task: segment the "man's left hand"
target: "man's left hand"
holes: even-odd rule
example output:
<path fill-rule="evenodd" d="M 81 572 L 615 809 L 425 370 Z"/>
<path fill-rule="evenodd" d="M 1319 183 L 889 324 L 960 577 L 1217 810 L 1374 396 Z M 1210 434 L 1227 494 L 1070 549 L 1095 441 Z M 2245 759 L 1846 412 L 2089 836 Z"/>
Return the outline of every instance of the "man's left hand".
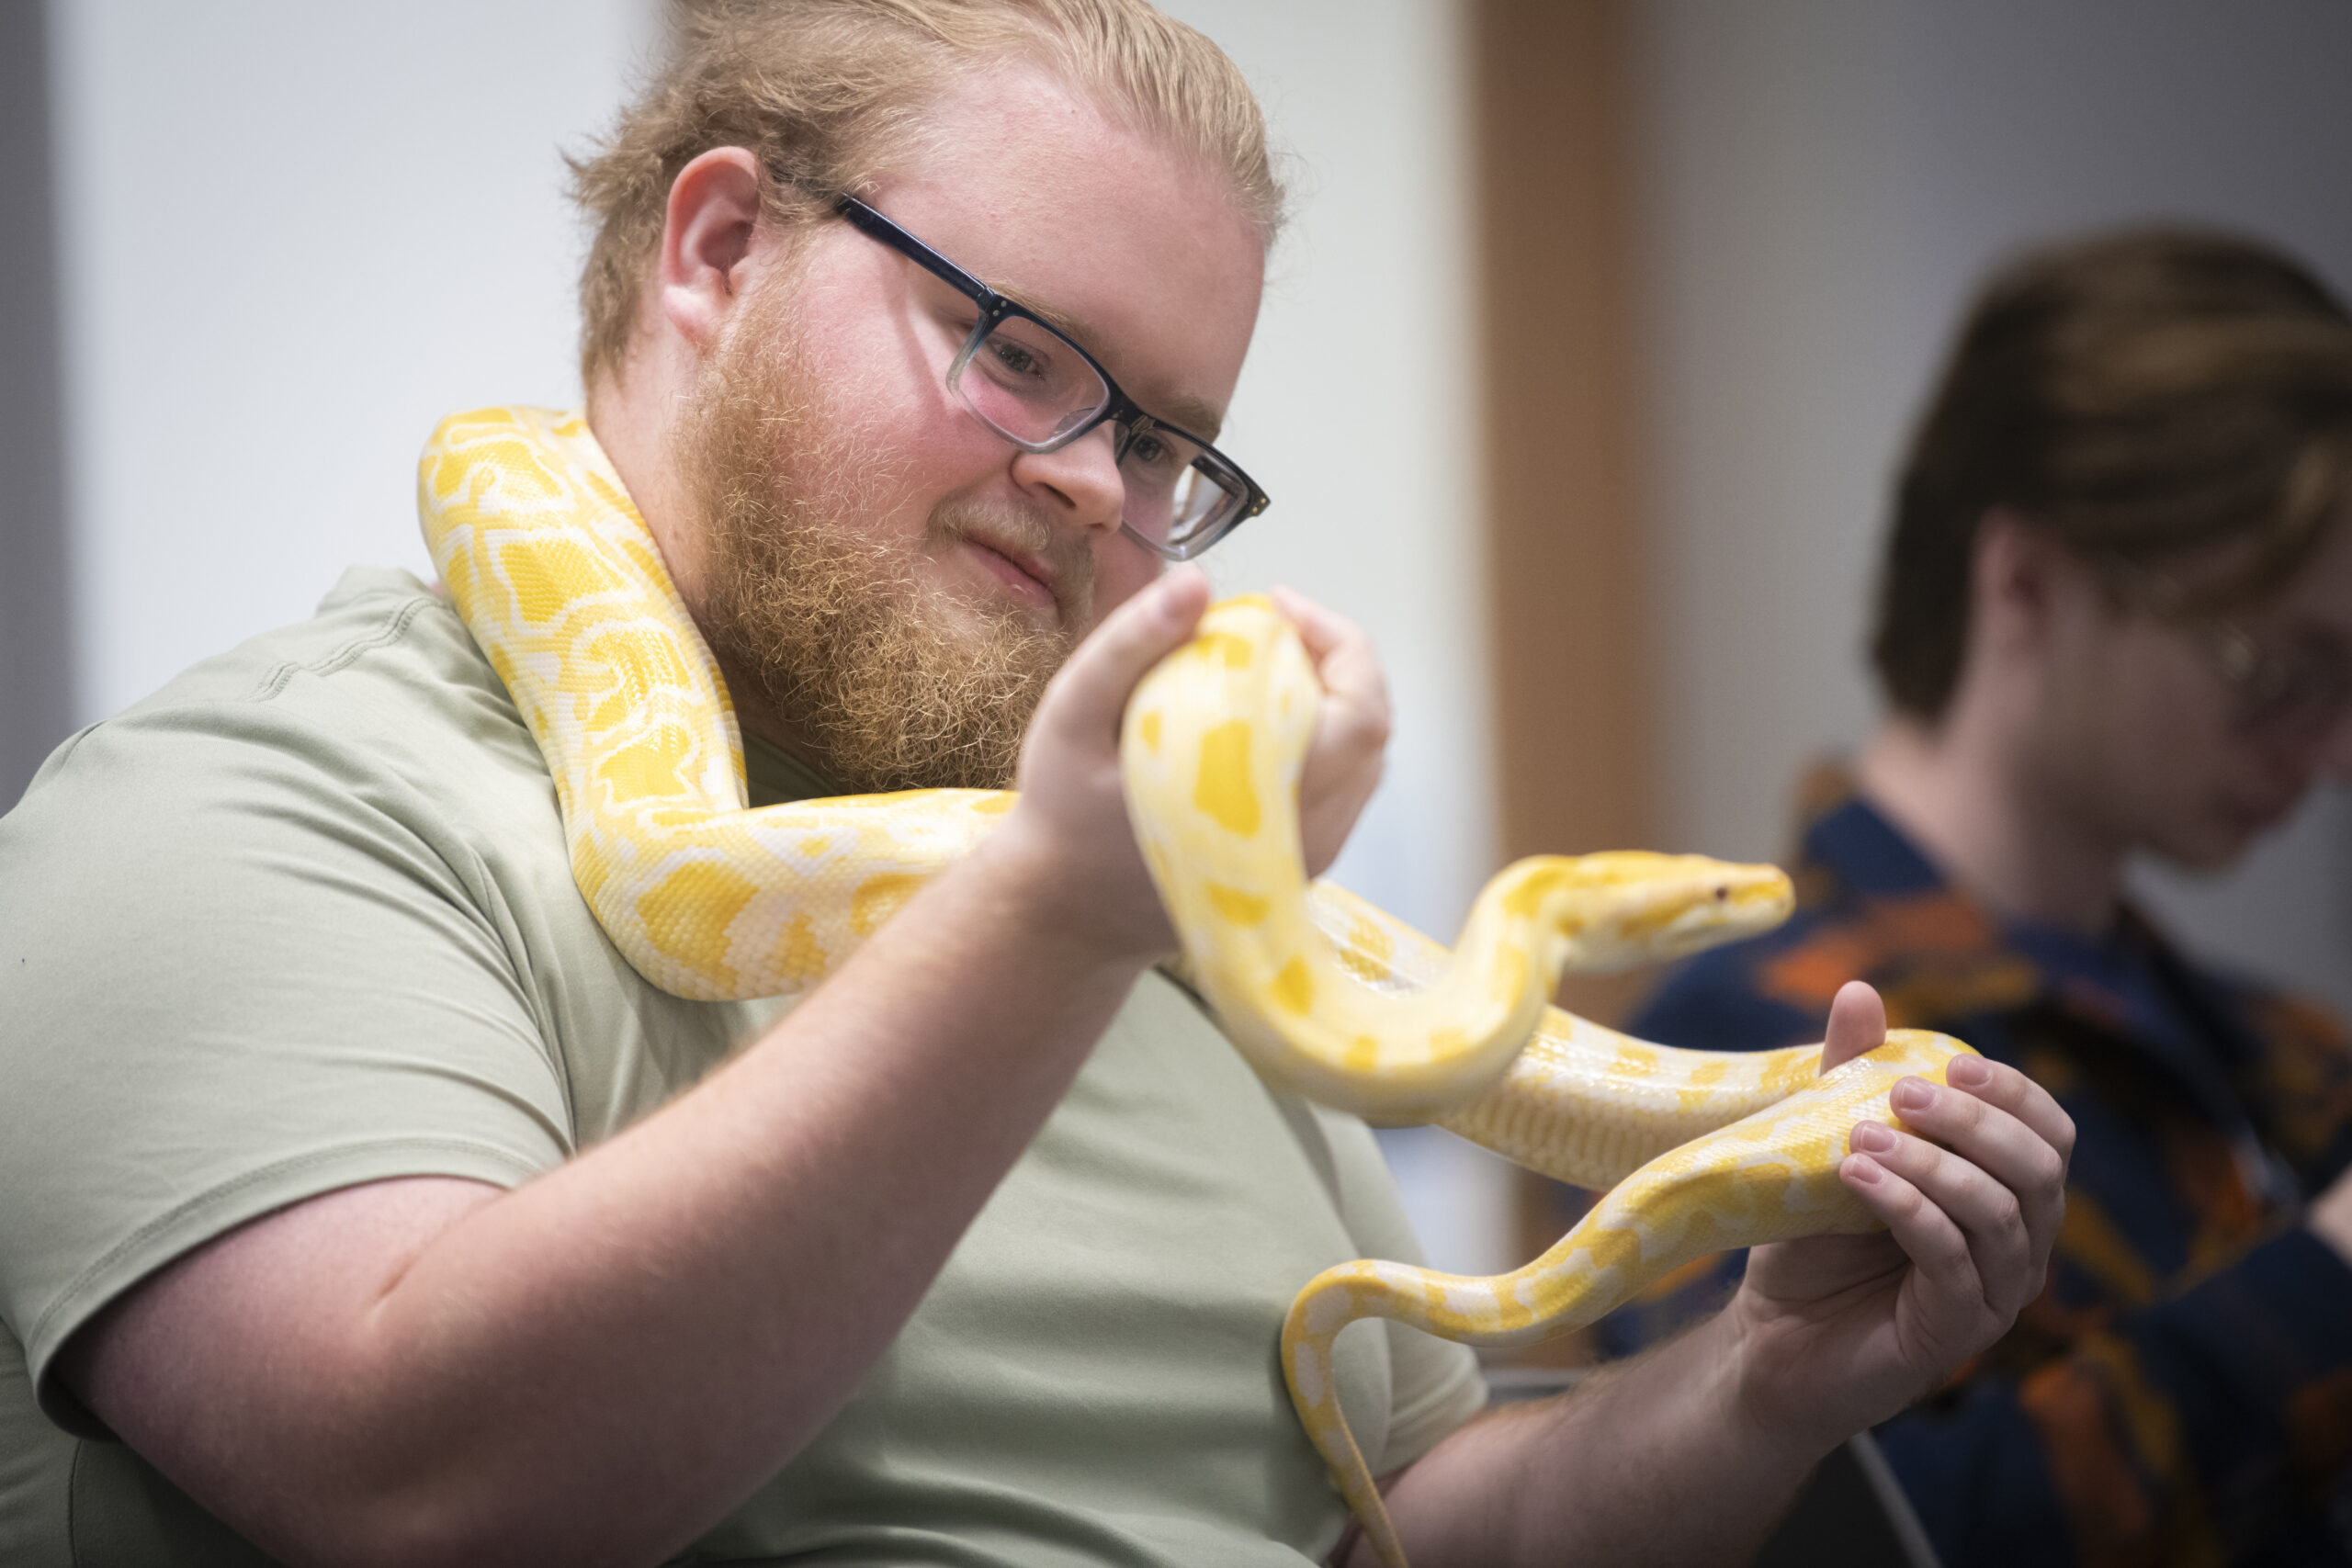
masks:
<path fill-rule="evenodd" d="M 1998 1339 L 2041 1288 L 2064 1210 L 2064 1183 L 2075 1133 L 2071 1120 L 2044 1089 L 2012 1066 L 1963 1055 L 1947 1068 L 1947 1086 L 1914 1077 L 1898 1084 L 1893 1103 L 1911 1133 L 1865 1122 L 1854 1129 L 1840 1179 L 1889 1228 L 1884 1234 L 1822 1236 L 1757 1248 L 1726 1317 L 1742 1348 L 1742 1404 L 1762 1429 L 1812 1434 L 1826 1445 L 1901 1411 Z M 1886 1032 L 1883 1004 L 1868 985 L 1849 983 L 1832 1005 L 1823 1072 L 1879 1044 Z"/>
<path fill-rule="evenodd" d="M 1286 588 L 1276 588 L 1272 595 L 1277 607 L 1299 633 L 1323 691 L 1300 783 L 1302 846 L 1308 875 L 1318 876 L 1333 863 L 1382 775 L 1385 750 L 1390 732 L 1390 708 L 1385 682 L 1372 639 L 1351 621 Z"/>

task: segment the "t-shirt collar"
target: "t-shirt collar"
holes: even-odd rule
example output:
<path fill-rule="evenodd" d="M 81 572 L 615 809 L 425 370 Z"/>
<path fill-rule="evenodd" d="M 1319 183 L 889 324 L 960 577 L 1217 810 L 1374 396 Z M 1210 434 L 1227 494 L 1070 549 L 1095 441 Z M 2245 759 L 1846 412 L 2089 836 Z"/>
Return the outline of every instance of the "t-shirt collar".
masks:
<path fill-rule="evenodd" d="M 827 796 L 842 793 L 827 784 L 816 771 L 788 751 L 763 739 L 747 733 L 742 737 L 749 802 L 754 807 Z"/>

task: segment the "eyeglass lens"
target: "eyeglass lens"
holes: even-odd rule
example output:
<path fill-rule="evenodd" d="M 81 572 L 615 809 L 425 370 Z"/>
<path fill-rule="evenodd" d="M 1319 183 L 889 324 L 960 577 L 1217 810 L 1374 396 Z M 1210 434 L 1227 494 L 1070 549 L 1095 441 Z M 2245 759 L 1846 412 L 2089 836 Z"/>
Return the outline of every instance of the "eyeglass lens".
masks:
<path fill-rule="evenodd" d="M 949 376 L 949 387 L 982 422 L 1023 446 L 1046 450 L 1091 423 L 1109 403 L 1110 389 L 1091 364 L 1058 335 L 1024 317 L 1006 317 L 968 342 Z M 1124 523 L 1148 542 L 1176 549 L 1221 529 L 1247 502 L 1247 488 L 1201 446 L 1161 427 L 1118 432 L 1119 467 L 1125 489 Z"/>

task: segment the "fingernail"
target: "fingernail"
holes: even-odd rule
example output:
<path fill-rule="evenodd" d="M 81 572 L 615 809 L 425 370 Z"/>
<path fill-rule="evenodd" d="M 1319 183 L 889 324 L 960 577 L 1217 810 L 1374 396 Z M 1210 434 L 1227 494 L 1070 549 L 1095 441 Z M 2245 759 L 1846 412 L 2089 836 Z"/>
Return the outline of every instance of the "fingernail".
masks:
<path fill-rule="evenodd" d="M 1982 1057 L 1968 1055 L 1954 1058 L 1946 1066 L 1946 1081 L 1955 1087 L 1972 1089 L 1985 1087 L 1991 1080 L 1990 1066 Z"/>
<path fill-rule="evenodd" d="M 1934 1106 L 1937 1091 L 1933 1086 L 1918 1078 L 1905 1078 L 1895 1085 L 1891 1100 L 1897 1110 L 1905 1111 L 1923 1111 Z"/>
<path fill-rule="evenodd" d="M 1857 1152 L 1875 1154 L 1891 1151 L 1896 1145 L 1895 1136 L 1892 1130 L 1878 1122 L 1862 1122 L 1854 1127 L 1850 1140 L 1850 1147 Z"/>
<path fill-rule="evenodd" d="M 1843 1164 L 1844 1174 L 1851 1179 L 1866 1185 L 1875 1185 L 1881 1180 L 1883 1173 L 1881 1168 L 1876 1163 L 1866 1157 L 1856 1156 L 1848 1158 Z"/>

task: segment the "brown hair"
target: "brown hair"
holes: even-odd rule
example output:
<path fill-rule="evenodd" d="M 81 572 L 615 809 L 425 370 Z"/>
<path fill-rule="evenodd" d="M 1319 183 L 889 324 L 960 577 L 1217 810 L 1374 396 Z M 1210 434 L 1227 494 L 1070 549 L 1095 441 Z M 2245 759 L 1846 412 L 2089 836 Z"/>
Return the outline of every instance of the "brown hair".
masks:
<path fill-rule="evenodd" d="M 668 60 L 592 157 L 571 161 L 574 196 L 596 227 L 582 280 L 582 370 L 587 385 L 625 362 L 663 227 L 668 191 L 683 166 L 710 148 L 735 145 L 752 150 L 770 177 L 763 183 L 768 218 L 802 224 L 825 215 L 824 197 L 864 187 L 921 143 L 922 112 L 963 72 L 1010 57 L 1035 62 L 1088 93 L 1115 119 L 1225 175 L 1239 205 L 1270 243 L 1280 221 L 1283 193 L 1271 164 L 1260 106 L 1238 71 L 1210 39 L 1138 0 L 672 0 Z"/>
<path fill-rule="evenodd" d="M 1939 717 L 1958 682 L 1969 619 L 1971 565 L 1978 525 L 1988 511 L 2003 508 L 2095 565 L 2139 570 L 2177 552 L 2233 542 L 2245 544 L 2244 565 L 2180 610 L 2209 614 L 2258 600 L 2290 581 L 2352 502 L 2352 318 L 2327 288 L 2294 261 L 2266 246 L 2224 233 L 2143 228 L 2028 254 L 1993 277 L 1968 315 L 1900 473 L 1870 649 L 1887 698 L 1924 720 Z"/>

